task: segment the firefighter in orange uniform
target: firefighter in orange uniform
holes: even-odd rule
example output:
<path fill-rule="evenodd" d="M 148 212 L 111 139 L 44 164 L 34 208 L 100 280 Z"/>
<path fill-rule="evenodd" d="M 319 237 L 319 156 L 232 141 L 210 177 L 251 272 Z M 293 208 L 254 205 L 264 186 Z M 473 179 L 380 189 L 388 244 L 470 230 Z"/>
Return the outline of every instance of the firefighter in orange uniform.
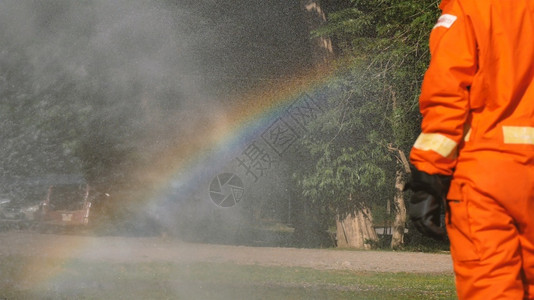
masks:
<path fill-rule="evenodd" d="M 446 226 L 449 237 L 459 299 L 534 299 L 534 0 L 443 0 L 440 5 L 442 12 L 430 35 L 431 62 L 424 78 L 420 99 L 420 110 L 422 114 L 422 132 L 415 142 L 410 155 L 412 166 L 412 178 L 408 187 L 414 191 L 409 208 L 410 218 L 420 232 L 440 239 L 446 232 L 440 225 L 440 209 L 445 204 L 447 209 Z"/>

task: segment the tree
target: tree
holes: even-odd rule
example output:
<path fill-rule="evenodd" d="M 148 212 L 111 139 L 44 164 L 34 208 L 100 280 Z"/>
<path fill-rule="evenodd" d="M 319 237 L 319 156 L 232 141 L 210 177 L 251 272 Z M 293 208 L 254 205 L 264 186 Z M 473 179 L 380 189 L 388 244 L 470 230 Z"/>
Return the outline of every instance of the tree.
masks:
<path fill-rule="evenodd" d="M 139 193 L 115 193 L 115 200 L 134 201 L 146 195 L 145 186 L 149 191 L 154 185 L 147 171 L 164 151 L 174 146 L 188 131 L 186 127 L 201 123 L 201 118 L 189 124 L 180 119 L 190 112 L 183 106 L 194 109 L 197 98 L 189 97 L 197 87 L 181 77 L 187 68 L 188 61 L 179 56 L 189 52 L 179 40 L 187 37 L 179 23 L 192 23 L 186 12 L 168 9 L 163 2 L 119 1 L 74 2 L 59 0 L 28 1 L 5 1 L 0 3 L 0 111 L 0 136 L 2 141 L 0 175 L 11 180 L 3 180 L 3 189 L 12 189 L 14 180 L 23 190 L 25 180 L 55 173 L 83 175 L 92 187 L 105 191 L 112 185 L 116 190 L 131 191 L 134 187 Z M 136 206 L 119 204 L 126 208 Z"/>
<path fill-rule="evenodd" d="M 318 160 L 312 172 L 302 172 L 300 181 L 305 195 L 332 207 L 338 213 L 351 213 L 355 215 L 373 204 L 386 202 L 393 198 L 396 215 L 393 226 L 394 232 L 391 247 L 400 247 L 403 242 L 405 215 L 404 202 L 401 191 L 406 173 L 406 154 L 417 135 L 419 122 L 417 98 L 423 73 L 428 61 L 427 37 L 438 13 L 436 1 L 390 0 L 382 1 L 352 0 L 343 8 L 330 13 L 328 24 L 314 32 L 320 36 L 331 36 L 340 52 L 340 61 L 349 66 L 330 87 L 338 92 L 338 96 L 331 99 L 331 109 L 328 115 L 316 124 L 314 134 L 308 137 L 304 143 L 311 155 Z"/>

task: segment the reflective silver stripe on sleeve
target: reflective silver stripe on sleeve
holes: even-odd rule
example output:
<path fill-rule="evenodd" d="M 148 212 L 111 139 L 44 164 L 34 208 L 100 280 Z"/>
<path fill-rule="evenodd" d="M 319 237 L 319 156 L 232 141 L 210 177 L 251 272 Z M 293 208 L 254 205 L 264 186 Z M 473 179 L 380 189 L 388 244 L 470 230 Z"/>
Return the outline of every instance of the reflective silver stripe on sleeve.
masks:
<path fill-rule="evenodd" d="M 516 126 L 503 126 L 503 136 L 505 144 L 534 144 L 534 127 Z"/>
<path fill-rule="evenodd" d="M 457 147 L 457 143 L 451 139 L 441 134 L 433 133 L 421 133 L 417 139 L 413 147 L 420 150 L 427 151 L 431 150 L 439 154 L 444 157 L 448 157 L 453 151 Z"/>
<path fill-rule="evenodd" d="M 456 16 L 449 14 L 444 14 L 440 16 L 437 22 L 433 28 L 441 27 L 450 28 L 455 21 L 457 20 L 457 16 Z"/>

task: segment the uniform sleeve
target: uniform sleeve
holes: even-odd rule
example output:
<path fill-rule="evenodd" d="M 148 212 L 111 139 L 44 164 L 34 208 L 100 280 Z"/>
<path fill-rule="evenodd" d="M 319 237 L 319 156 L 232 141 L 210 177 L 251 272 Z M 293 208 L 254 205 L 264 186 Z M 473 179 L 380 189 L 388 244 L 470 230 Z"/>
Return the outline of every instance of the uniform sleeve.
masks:
<path fill-rule="evenodd" d="M 476 43 L 470 20 L 465 14 L 458 0 L 452 0 L 441 3 L 442 14 L 430 34 L 430 42 L 431 62 L 425 74 L 419 101 L 421 113 L 423 117 L 421 127 L 422 131 L 411 150 L 410 161 L 417 169 L 432 174 L 439 174 L 450 175 L 456 163 L 456 155 L 457 149 L 464 136 L 464 129 L 469 109 L 469 88 L 477 69 L 477 54 Z"/>

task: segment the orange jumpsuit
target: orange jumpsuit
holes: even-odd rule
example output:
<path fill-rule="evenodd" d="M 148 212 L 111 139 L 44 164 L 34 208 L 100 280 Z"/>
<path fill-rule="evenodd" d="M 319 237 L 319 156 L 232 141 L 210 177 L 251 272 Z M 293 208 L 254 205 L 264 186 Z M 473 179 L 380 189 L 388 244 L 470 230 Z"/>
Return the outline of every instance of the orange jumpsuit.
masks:
<path fill-rule="evenodd" d="M 431 62 L 424 78 L 420 100 L 420 109 L 423 116 L 422 131 L 411 151 L 410 160 L 417 169 L 432 174 L 454 175 L 447 198 L 450 211 L 447 226 L 456 278 L 457 291 L 460 299 L 534 299 L 534 0 L 445 0 L 440 5 L 442 13 L 430 35 Z"/>

